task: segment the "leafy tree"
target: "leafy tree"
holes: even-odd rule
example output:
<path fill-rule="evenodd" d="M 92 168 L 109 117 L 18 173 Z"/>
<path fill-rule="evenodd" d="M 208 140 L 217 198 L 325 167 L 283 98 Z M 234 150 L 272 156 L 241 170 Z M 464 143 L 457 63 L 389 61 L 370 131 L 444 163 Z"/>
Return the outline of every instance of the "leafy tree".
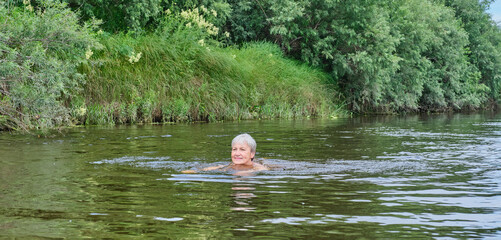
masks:
<path fill-rule="evenodd" d="M 268 14 L 270 14 L 269 7 L 270 3 L 268 1 L 252 0 L 227 0 L 231 7 L 231 15 L 223 29 L 231 33 L 232 42 L 236 44 L 241 44 L 252 41 L 261 41 L 270 39 L 270 29 L 271 25 L 268 19 Z"/>
<path fill-rule="evenodd" d="M 395 110 L 436 110 L 472 108 L 478 108 L 485 100 L 486 86 L 479 83 L 479 71 L 468 62 L 467 53 L 468 36 L 449 8 L 437 3 L 426 1 L 394 1 L 386 7 L 397 10 L 392 12 L 393 32 L 400 40 L 395 54 L 401 59 L 398 70 L 392 79 L 388 94 L 388 106 Z"/>
<path fill-rule="evenodd" d="M 299 1 L 288 0 L 274 1 L 259 0 L 250 5 L 250 0 L 243 3 L 250 15 L 262 23 L 261 31 L 269 30 L 269 34 L 260 34 L 261 37 L 279 44 L 287 54 L 316 66 L 321 66 L 330 73 L 344 95 L 351 110 L 360 112 L 375 111 L 381 112 L 394 111 L 443 110 L 450 109 L 479 108 L 486 99 L 487 86 L 479 82 L 480 72 L 469 62 L 468 49 L 468 35 L 452 11 L 441 2 L 429 1 L 390 1 L 386 2 L 366 0 L 346 1 L 327 0 Z M 247 19 L 240 15 L 232 15 L 232 23 L 245 22 L 237 18 Z M 240 35 L 242 40 L 256 35 Z M 243 30 L 246 24 L 236 25 Z"/>
<path fill-rule="evenodd" d="M 210 11 L 215 12 L 213 19 L 209 19 L 218 26 L 224 24 L 230 13 L 230 6 L 223 0 L 189 0 L 185 1 L 179 0 L 65 0 L 72 9 L 80 11 L 83 20 L 86 21 L 94 18 L 103 20 L 102 30 L 113 33 L 122 32 L 128 32 L 141 33 L 145 31 L 154 31 L 165 15 L 165 11 L 169 10 L 172 13 L 178 13 L 184 10 L 204 6 Z"/>
<path fill-rule="evenodd" d="M 494 100 L 499 100 L 501 93 L 501 54 L 500 50 L 501 44 L 501 31 L 497 25 L 492 21 L 486 11 L 493 0 L 486 0 L 482 1 L 474 0 L 448 0 L 444 3 L 455 10 L 455 14 L 462 22 L 464 28 L 468 34 L 469 43 L 467 47 L 469 48 L 468 56 L 468 60 L 481 72 L 480 81 L 488 86 L 490 90 L 490 98 Z"/>
<path fill-rule="evenodd" d="M 163 0 L 65 0 L 72 9 L 80 11 L 83 21 L 94 18 L 103 20 L 102 28 L 106 31 L 111 32 L 128 31 L 141 32 L 148 27 L 149 24 L 161 16 L 163 10 L 162 5 Z"/>
<path fill-rule="evenodd" d="M 377 5 L 377 1 L 358 0 L 354 1 L 328 1 L 324 0 L 302 1 L 283 0 L 279 1 L 260 1 L 264 9 L 269 9 L 266 13 L 268 21 L 271 25 L 269 39 L 280 44 L 286 53 L 316 66 L 320 66 L 329 71 L 343 92 L 351 109 L 358 111 L 369 111 L 378 107 L 382 99 L 384 86 L 390 81 L 390 76 L 396 69 L 398 58 L 392 55 L 397 41 L 390 33 L 390 26 L 388 20 L 388 11 Z"/>

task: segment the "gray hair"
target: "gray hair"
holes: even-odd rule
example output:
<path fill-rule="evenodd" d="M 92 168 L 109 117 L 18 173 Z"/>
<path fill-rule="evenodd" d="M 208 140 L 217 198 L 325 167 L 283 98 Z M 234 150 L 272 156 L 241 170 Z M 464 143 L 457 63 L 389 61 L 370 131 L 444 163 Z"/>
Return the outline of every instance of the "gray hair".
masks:
<path fill-rule="evenodd" d="M 244 144 L 242 143 L 246 143 L 251 149 L 251 153 L 256 153 L 257 144 L 255 140 L 248 134 L 244 133 L 237 136 L 233 139 L 231 144 L 232 146 L 237 143 Z"/>

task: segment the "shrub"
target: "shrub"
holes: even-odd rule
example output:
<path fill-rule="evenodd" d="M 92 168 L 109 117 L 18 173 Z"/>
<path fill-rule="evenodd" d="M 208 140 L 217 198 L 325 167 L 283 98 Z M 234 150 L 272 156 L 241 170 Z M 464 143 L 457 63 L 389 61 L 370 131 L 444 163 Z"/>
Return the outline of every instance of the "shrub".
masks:
<path fill-rule="evenodd" d="M 0 128 L 21 129 L 29 129 L 34 128 L 45 129 L 68 124 L 71 120 L 69 106 L 69 101 L 80 90 L 79 86 L 84 82 L 84 77 L 77 72 L 77 66 L 91 56 L 93 50 L 100 46 L 93 36 L 92 31 L 94 24 L 79 25 L 77 14 L 68 9 L 65 4 L 54 1 L 43 1 L 35 8 L 27 0 L 22 8 L 4 4 L 0 6 L 0 63 L 0 112 L 2 116 L 0 120 Z"/>

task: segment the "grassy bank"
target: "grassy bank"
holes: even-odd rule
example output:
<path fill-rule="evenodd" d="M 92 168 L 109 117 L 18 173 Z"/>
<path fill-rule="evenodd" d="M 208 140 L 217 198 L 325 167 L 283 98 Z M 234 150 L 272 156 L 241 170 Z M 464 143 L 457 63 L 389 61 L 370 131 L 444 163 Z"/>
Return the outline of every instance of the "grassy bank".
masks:
<path fill-rule="evenodd" d="M 329 76 L 320 71 L 283 57 L 279 48 L 269 43 L 253 43 L 239 49 L 218 47 L 192 38 L 180 31 L 168 37 L 152 34 L 136 38 L 124 35 L 101 36 L 104 49 L 91 55 L 89 62 L 81 67 L 80 71 L 86 74 L 87 80 L 81 96 L 71 100 L 72 115 L 81 123 L 90 124 L 109 124 L 151 122 L 195 121 L 205 121 L 322 116 L 334 116 L 342 113 L 342 107 L 335 100 L 339 97 L 334 89 L 330 88 Z"/>

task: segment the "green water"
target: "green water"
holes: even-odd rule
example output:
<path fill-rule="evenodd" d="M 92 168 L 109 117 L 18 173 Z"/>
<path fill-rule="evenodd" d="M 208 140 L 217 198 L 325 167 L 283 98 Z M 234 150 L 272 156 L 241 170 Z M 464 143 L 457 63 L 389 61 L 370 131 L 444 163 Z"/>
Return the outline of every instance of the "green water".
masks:
<path fill-rule="evenodd" d="M 321 120 L 276 120 L 217 123 L 73 128 L 51 138 L 46 138 L 0 133 L 0 238 L 39 239 L 51 238 L 176 239 L 326 239 L 481 238 L 501 239 L 501 115 L 491 114 L 356 118 Z M 249 132 L 258 142 L 257 155 L 265 164 L 281 166 L 274 170 L 243 177 L 221 172 L 207 172 L 196 174 L 180 174 L 181 170 L 217 165 L 230 162 L 230 143 L 233 137 L 242 132 Z"/>

